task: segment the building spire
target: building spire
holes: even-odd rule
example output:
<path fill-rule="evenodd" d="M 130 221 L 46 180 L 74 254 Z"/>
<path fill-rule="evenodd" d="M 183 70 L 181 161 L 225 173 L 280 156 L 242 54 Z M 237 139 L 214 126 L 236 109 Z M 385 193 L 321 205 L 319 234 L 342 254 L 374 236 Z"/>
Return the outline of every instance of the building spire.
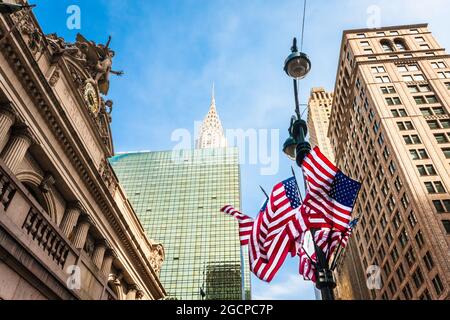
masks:
<path fill-rule="evenodd" d="M 215 85 L 213 82 L 212 91 L 211 103 L 210 108 L 201 126 L 200 133 L 199 137 L 195 146 L 199 149 L 210 148 L 223 148 L 227 146 L 226 138 L 225 137 L 223 128 L 218 114 L 216 109 L 215 92 Z"/>
<path fill-rule="evenodd" d="M 212 96 L 211 105 L 214 105 L 215 107 L 215 84 L 213 81 L 212 90 Z"/>

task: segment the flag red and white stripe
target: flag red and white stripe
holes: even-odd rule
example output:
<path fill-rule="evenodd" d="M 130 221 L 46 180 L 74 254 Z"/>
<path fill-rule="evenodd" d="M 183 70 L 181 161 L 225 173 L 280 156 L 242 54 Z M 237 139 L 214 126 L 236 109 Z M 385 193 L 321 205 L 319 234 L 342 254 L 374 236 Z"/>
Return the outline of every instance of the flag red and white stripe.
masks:
<path fill-rule="evenodd" d="M 300 242 L 307 228 L 300 211 L 300 200 L 296 183 L 295 178 L 291 178 L 278 184 L 274 187 L 270 196 L 265 203 L 255 220 L 252 219 L 236 210 L 230 206 L 225 206 L 221 211 L 234 217 L 238 220 L 241 245 L 249 244 L 250 267 L 253 273 L 260 279 L 269 282 L 271 281 L 290 252 L 293 257 L 296 253 L 296 240 Z"/>
<path fill-rule="evenodd" d="M 339 169 L 334 165 L 323 155 L 317 146 L 308 155 L 303 162 L 302 166 L 307 183 L 308 191 L 304 201 L 304 214 L 311 215 L 310 228 L 323 228 L 325 223 L 338 230 L 345 231 L 351 219 L 352 208 L 342 204 L 330 197 L 330 193 L 334 179 Z"/>
<path fill-rule="evenodd" d="M 247 245 L 249 241 L 252 230 L 253 224 L 253 219 L 243 214 L 231 206 L 225 206 L 221 211 L 237 219 L 239 226 L 239 233 L 240 241 L 241 245 Z"/>

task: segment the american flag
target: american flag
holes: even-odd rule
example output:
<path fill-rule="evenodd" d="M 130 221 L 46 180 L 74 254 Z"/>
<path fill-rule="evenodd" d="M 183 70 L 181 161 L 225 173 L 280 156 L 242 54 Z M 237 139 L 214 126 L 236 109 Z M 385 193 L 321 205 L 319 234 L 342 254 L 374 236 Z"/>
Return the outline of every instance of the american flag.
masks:
<path fill-rule="evenodd" d="M 318 147 L 315 147 L 305 159 L 302 166 L 307 183 L 307 193 L 302 208 L 304 216 L 308 216 L 309 227 L 318 229 L 326 227 L 344 232 L 348 229 L 354 204 L 361 187 L 360 183 L 350 178 L 344 174 L 323 155 Z"/>
<path fill-rule="evenodd" d="M 247 245 L 249 241 L 253 225 L 253 219 L 243 214 L 235 209 L 234 207 L 230 206 L 225 206 L 225 207 L 221 209 L 221 211 L 228 215 L 232 216 L 238 220 L 240 242 L 242 246 Z"/>
<path fill-rule="evenodd" d="M 324 252 L 326 258 L 330 263 L 330 259 L 334 254 L 338 254 L 338 252 L 335 253 L 336 249 L 342 248 L 342 249 L 346 247 L 353 230 L 356 226 L 359 219 L 357 218 L 349 223 L 348 229 L 344 232 L 328 229 L 321 229 L 316 231 L 314 235 L 314 240 L 317 246 Z M 297 253 L 300 259 L 300 263 L 299 272 L 304 278 L 306 280 L 316 281 L 315 272 L 316 270 L 315 265 L 317 262 L 317 257 L 315 252 L 309 257 L 305 252 L 304 248 L 302 246 Z"/>
<path fill-rule="evenodd" d="M 289 252 L 294 255 L 296 250 L 296 243 L 303 235 L 306 230 L 306 225 L 301 216 L 299 208 L 301 203 L 295 178 L 291 178 L 276 185 L 273 190 L 269 198 L 264 204 L 256 218 L 250 227 L 250 218 L 239 212 L 230 206 L 226 206 L 220 211 L 233 216 L 238 220 L 240 237 L 242 245 L 249 244 L 250 267 L 253 273 L 260 279 L 264 281 L 270 282 L 273 278 L 283 263 Z"/>
<path fill-rule="evenodd" d="M 299 274 L 303 276 L 304 280 L 308 280 L 314 282 L 315 284 L 316 280 L 316 269 L 313 261 L 312 260 L 307 254 L 304 248 L 302 246 L 299 250 L 298 254 L 300 258 L 299 270 Z"/>

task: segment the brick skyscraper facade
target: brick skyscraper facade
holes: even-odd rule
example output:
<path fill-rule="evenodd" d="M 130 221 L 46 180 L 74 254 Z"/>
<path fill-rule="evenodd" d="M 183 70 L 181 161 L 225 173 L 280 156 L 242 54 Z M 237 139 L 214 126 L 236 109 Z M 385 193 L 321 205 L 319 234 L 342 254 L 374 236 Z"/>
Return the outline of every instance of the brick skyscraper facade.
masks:
<path fill-rule="evenodd" d="M 400 299 L 450 299 L 450 137 L 450 57 L 431 34 L 426 24 L 415 25 L 345 31 L 343 36 L 329 131 L 329 137 L 335 154 L 337 165 L 354 178 L 363 181 L 363 186 L 353 214 L 362 216 L 349 248 L 337 271 L 338 281 L 338 295 L 345 298 Z M 381 266 L 381 290 L 368 290 L 365 282 L 364 271 L 371 265 Z M 354 274 L 348 272 L 349 267 L 359 271 Z"/>

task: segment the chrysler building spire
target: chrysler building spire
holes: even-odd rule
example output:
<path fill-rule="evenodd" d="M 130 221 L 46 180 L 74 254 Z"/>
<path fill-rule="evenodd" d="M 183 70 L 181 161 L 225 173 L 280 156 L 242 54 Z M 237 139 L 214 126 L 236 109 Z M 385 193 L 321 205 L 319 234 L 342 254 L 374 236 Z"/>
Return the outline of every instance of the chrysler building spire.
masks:
<path fill-rule="evenodd" d="M 199 149 L 212 148 L 223 148 L 227 146 L 227 144 L 222 125 L 216 109 L 215 94 L 215 87 L 213 83 L 211 103 L 209 111 L 206 116 L 201 126 L 200 131 L 199 137 L 197 141 L 196 147 Z"/>

